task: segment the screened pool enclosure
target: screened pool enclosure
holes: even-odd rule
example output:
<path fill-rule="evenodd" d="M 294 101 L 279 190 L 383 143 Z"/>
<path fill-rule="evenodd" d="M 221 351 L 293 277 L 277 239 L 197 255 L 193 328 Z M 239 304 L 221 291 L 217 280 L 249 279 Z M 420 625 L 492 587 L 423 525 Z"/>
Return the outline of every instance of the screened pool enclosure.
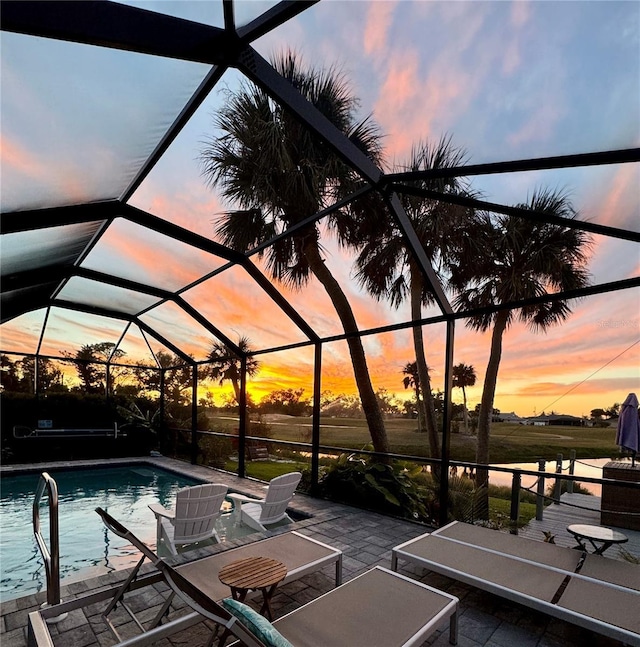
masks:
<path fill-rule="evenodd" d="M 518 330 L 518 341 L 504 350 L 551 375 L 564 370 L 550 348 L 566 348 L 566 362 L 580 365 L 563 379 L 565 392 L 612 359 L 624 355 L 626 366 L 608 376 L 621 399 L 639 385 L 638 366 L 640 127 L 639 7 L 637 3 L 533 3 L 527 16 L 516 19 L 517 8 L 507 3 L 406 3 L 197 1 L 169 2 L 2 2 L 2 318 L 0 351 L 3 355 L 65 362 L 83 346 L 109 341 L 110 356 L 105 358 L 107 392 L 110 372 L 123 365 L 148 367 L 162 375 L 187 367 L 192 377 L 190 440 L 194 462 L 203 432 L 198 429 L 199 369 L 207 368 L 213 344 L 238 360 L 238 473 L 244 477 L 248 430 L 247 393 L 304 388 L 313 405 L 311 420 L 294 446 L 310 455 L 311 484 L 317 483 L 321 456 L 340 449 L 322 440 L 322 390 L 357 392 L 352 367 L 365 356 L 377 390 L 402 392 L 402 366 L 415 360 L 416 330 L 424 337 L 432 386 L 443 392 L 438 434 L 442 452 L 432 462 L 449 474 L 453 366 L 482 346 L 476 363 L 480 374 L 489 356 L 490 334 L 471 339 L 466 324 L 508 313 L 557 313 L 568 299 L 576 316 L 549 332 L 550 347 L 537 346 L 544 337 Z M 259 205 L 264 190 L 254 178 L 243 199 L 206 168 L 207 157 L 224 135 L 221 119 L 241 92 L 264 101 L 261 106 L 310 140 L 339 173 L 319 181 L 301 160 L 284 171 L 321 188 L 315 207 Z M 491 254 L 460 224 L 480 213 L 531 224 L 530 232 L 556 228 L 589 240 L 588 281 L 543 283 L 537 292 L 485 302 L 460 298 L 460 289 L 477 287 L 467 269 L 482 266 Z M 288 50 L 314 70 L 344 64 L 360 119 L 342 127 L 273 61 Z M 380 294 L 374 297 L 355 267 L 366 245 L 373 252 L 391 241 L 402 251 Z M 453 163 L 413 166 L 401 162 L 422 137 L 466 147 Z M 526 205 L 541 187 L 568 189 L 578 217 Z M 384 135 L 378 140 L 387 156 L 366 154 L 370 110 Z M 229 212 L 246 218 L 246 236 L 219 226 Z M 333 306 L 329 284 L 343 292 L 354 316 Z M 501 38 L 513 56 L 500 65 L 493 57 Z M 409 275 L 420 293 L 419 308 L 411 308 Z M 497 132 L 515 114 L 520 121 L 507 136 Z M 177 363 L 168 367 L 157 362 L 160 349 Z M 492 38 L 470 43 L 480 25 Z M 499 95 L 496 78 L 511 84 L 509 94 Z M 251 376 L 246 363 L 258 360 L 263 370 Z M 359 390 L 369 428 L 376 425 Z M 585 59 L 577 50 L 588 42 L 593 54 Z M 395 302 L 390 296 L 394 284 L 404 286 Z M 237 184 L 250 171 L 238 164 Z M 414 209 L 426 204 L 429 208 L 417 220 Z M 306 256 L 310 239 L 319 257 Z M 568 345 L 568 339 L 581 338 L 583 346 Z M 531 384 L 516 387 L 526 396 Z"/>

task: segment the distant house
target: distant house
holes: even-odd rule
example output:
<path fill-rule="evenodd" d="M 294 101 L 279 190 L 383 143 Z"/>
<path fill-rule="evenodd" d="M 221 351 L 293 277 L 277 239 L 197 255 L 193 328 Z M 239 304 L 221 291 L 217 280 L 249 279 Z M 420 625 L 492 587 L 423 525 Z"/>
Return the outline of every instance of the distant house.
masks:
<path fill-rule="evenodd" d="M 494 422 L 501 422 L 520 423 L 524 420 L 514 412 L 501 412 L 492 418 Z"/>
<path fill-rule="evenodd" d="M 526 418 L 525 424 L 537 426 L 584 426 L 585 422 L 582 418 L 566 414 L 557 414 L 553 413 L 534 417 Z"/>

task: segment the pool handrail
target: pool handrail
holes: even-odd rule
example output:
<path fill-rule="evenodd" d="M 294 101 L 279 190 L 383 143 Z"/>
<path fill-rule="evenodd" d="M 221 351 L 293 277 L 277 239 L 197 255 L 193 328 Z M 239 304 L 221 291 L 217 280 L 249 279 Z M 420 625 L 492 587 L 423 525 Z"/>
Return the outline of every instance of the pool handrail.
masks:
<path fill-rule="evenodd" d="M 33 505 L 33 526 L 35 538 L 38 545 L 44 561 L 47 585 L 47 605 L 55 605 L 60 603 L 59 545 L 58 504 L 58 491 L 56 481 L 46 472 L 42 472 L 38 484 Z M 41 532 L 40 519 L 40 501 L 46 488 L 48 495 L 49 521 L 49 533 L 50 549 L 48 548 Z"/>

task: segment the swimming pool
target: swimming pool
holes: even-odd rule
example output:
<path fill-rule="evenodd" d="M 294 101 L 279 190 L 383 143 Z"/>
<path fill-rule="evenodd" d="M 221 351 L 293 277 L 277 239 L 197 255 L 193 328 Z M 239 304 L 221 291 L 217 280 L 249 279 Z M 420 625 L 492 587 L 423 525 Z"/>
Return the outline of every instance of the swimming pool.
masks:
<path fill-rule="evenodd" d="M 134 565 L 141 556 L 134 547 L 107 530 L 94 510 L 98 506 L 102 507 L 151 547 L 155 547 L 156 539 L 155 517 L 147 505 L 158 502 L 168 508 L 173 508 L 177 490 L 201 482 L 161 469 L 143 464 L 93 469 L 63 470 L 46 470 L 57 482 L 59 498 L 60 579 L 71 577 L 86 577 Z M 32 473 L 21 475 L 3 476 L 1 480 L 0 505 L 0 601 L 34 593 L 46 588 L 46 576 L 43 561 L 33 535 L 32 508 L 40 473 Z M 48 545 L 49 517 L 45 495 L 41 515 L 42 532 Z M 230 515 L 222 515 L 216 527 L 223 542 L 229 531 Z"/>

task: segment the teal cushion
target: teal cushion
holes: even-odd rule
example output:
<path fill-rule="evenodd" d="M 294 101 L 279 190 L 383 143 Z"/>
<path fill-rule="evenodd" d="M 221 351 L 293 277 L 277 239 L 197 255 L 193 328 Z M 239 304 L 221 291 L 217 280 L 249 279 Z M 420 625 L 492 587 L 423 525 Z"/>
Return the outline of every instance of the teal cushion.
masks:
<path fill-rule="evenodd" d="M 239 620 L 259 639 L 268 647 L 294 647 L 291 643 L 279 633 L 275 627 L 267 619 L 247 605 L 231 598 L 226 598 L 221 601 L 223 606 Z"/>

